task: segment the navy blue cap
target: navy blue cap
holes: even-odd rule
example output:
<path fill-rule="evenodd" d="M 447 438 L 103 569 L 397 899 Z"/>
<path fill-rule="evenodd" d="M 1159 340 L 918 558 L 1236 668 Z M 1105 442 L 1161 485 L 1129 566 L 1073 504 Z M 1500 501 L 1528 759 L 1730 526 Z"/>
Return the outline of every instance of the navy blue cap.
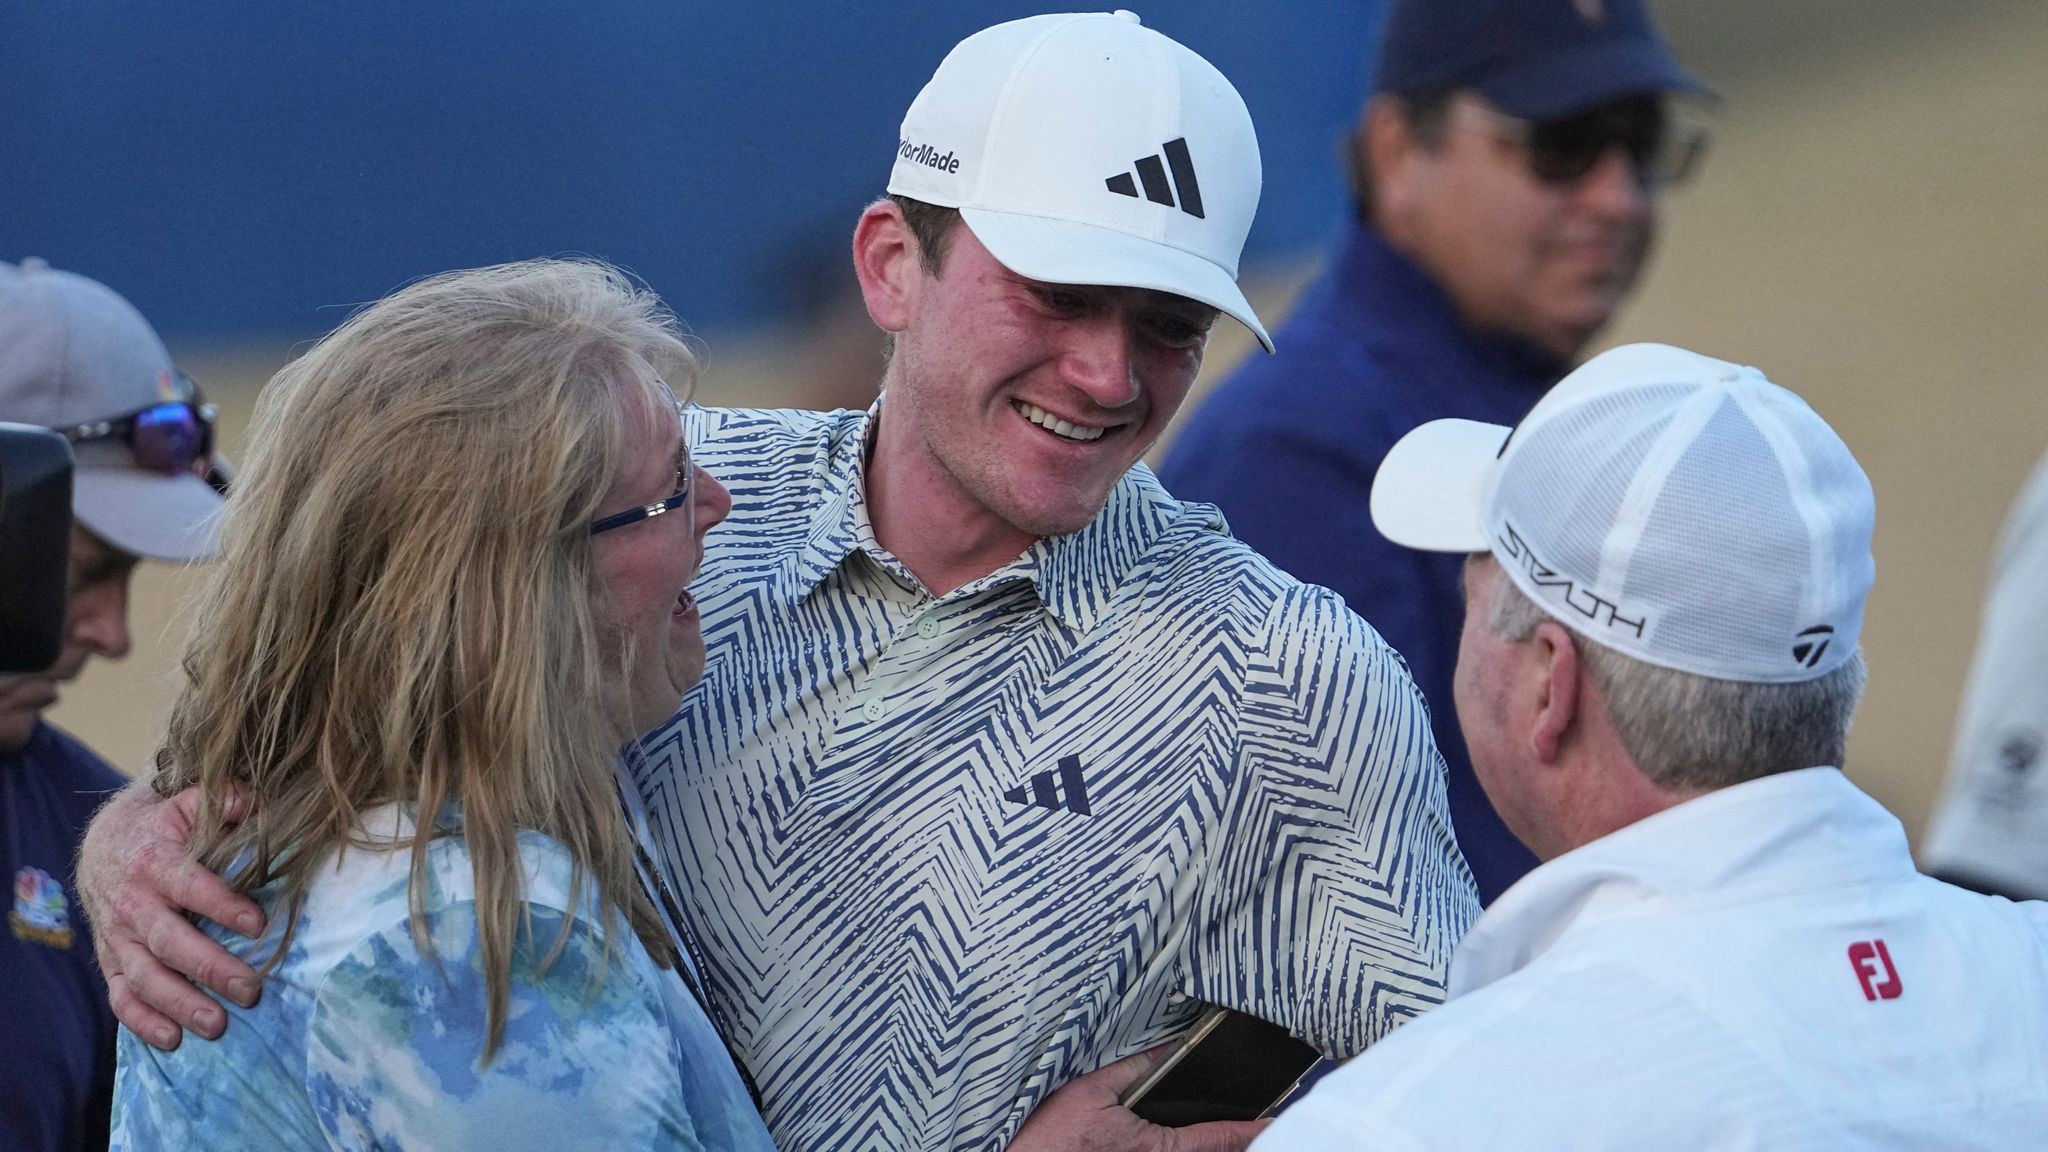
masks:
<path fill-rule="evenodd" d="M 1467 87 L 1508 113 L 1531 119 L 1550 119 L 1575 113 L 1630 95 L 1658 92 L 1712 93 L 1682 69 L 1663 42 L 1641 0 L 1395 0 L 1383 38 L 1374 81 L 1375 91 L 1420 98 Z"/>

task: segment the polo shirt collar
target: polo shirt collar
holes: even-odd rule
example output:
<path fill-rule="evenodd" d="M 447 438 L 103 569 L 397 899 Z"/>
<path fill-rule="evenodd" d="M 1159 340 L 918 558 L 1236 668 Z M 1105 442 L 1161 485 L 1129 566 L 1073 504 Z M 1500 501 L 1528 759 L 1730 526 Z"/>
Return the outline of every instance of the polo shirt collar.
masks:
<path fill-rule="evenodd" d="M 1191 515 L 1203 517 L 1207 526 L 1222 531 L 1221 516 L 1205 505 L 1184 506 L 1167 494 L 1148 468 L 1140 463 L 1115 485 L 1102 512 L 1081 530 L 1065 536 L 1041 538 L 1015 560 L 952 593 L 969 596 L 1012 581 L 1028 581 L 1046 611 L 1074 630 L 1087 631 L 1101 618 L 1116 591 L 1159 537 L 1178 521 Z M 833 571 L 859 553 L 900 580 L 914 580 L 906 568 L 877 542 L 865 502 L 865 476 L 868 450 L 881 412 L 880 398 L 830 446 L 822 499 L 815 507 L 806 540 L 794 564 L 789 589 L 793 600 L 806 597 Z"/>
<path fill-rule="evenodd" d="M 1452 961 L 1449 996 L 1461 996 L 1529 966 L 1567 934 L 1605 922 L 1649 914 L 1699 898 L 1720 901 L 1913 873 L 1913 866 L 1904 831 L 1898 820 L 1833 767 L 1817 767 L 1769 776 L 1720 789 L 1654 815 L 1540 865 L 1507 890 L 1482 915 L 1458 946 Z"/>
<path fill-rule="evenodd" d="M 814 506 L 804 542 L 796 557 L 786 591 L 793 602 L 807 597 L 825 578 L 861 547 L 864 539 L 872 544 L 873 536 L 865 505 L 865 471 L 867 451 L 879 410 L 880 398 L 828 444 L 820 501 Z"/>
<path fill-rule="evenodd" d="M 1136 464 L 1113 488 L 1102 512 L 1077 533 L 1039 540 L 1016 564 L 1028 566 L 1042 602 L 1049 612 L 1073 629 L 1086 632 L 1101 618 L 1113 596 L 1161 536 L 1172 526 L 1191 515 L 1204 518 L 1206 528 L 1223 531 L 1221 515 L 1208 505 L 1182 505 L 1165 491 L 1147 466 Z"/>

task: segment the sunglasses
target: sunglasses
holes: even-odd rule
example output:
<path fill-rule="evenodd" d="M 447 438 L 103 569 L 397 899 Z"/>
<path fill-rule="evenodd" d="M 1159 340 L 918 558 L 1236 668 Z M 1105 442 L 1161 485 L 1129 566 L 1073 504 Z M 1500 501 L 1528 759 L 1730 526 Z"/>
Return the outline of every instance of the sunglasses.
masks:
<path fill-rule="evenodd" d="M 174 393 L 188 398 L 164 401 L 126 414 L 55 429 L 74 445 L 117 439 L 126 446 L 136 466 L 170 476 L 195 472 L 195 464 L 207 464 L 204 475 L 208 483 L 225 493 L 226 477 L 211 465 L 215 437 L 216 407 L 205 401 L 195 382 L 181 371 L 176 374 Z"/>
<path fill-rule="evenodd" d="M 1705 150 L 1707 135 L 1704 126 L 1671 116 L 1656 97 L 1625 99 L 1554 120 L 1531 121 L 1481 104 L 1466 104 L 1484 119 L 1486 129 L 1495 136 L 1523 146 L 1531 173 L 1542 182 L 1561 188 L 1580 183 L 1614 148 L 1622 150 L 1640 181 L 1651 187 L 1673 186 L 1689 178 Z"/>
<path fill-rule="evenodd" d="M 675 488 L 671 495 L 655 503 L 630 509 L 595 520 L 589 526 L 590 535 L 595 535 L 665 514 L 681 507 L 688 507 L 692 494 L 693 467 L 686 438 L 679 443 L 675 467 Z M 674 404 L 680 419 L 682 407 L 670 396 L 670 403 Z"/>

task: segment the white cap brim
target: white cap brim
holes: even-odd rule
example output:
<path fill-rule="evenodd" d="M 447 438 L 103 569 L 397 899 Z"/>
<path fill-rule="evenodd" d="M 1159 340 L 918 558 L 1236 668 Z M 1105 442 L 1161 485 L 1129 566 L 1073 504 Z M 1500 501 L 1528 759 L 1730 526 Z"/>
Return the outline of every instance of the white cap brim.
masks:
<path fill-rule="evenodd" d="M 1389 540 L 1402 546 L 1433 552 L 1474 553 L 1491 551 L 1491 541 L 1484 517 L 1485 488 L 1491 471 L 1512 430 L 1505 426 L 1460 419 L 1438 419 L 1415 428 L 1397 442 L 1378 467 L 1370 495 L 1370 510 L 1375 526 Z"/>
<path fill-rule="evenodd" d="M 1050 283 L 1130 287 L 1160 291 L 1192 299 L 1215 308 L 1244 324 L 1269 353 L 1274 344 L 1229 271 L 1204 257 L 1167 244 L 1094 224 L 975 208 L 961 208 L 962 219 L 996 260 L 1018 275 Z"/>
<path fill-rule="evenodd" d="M 73 500 L 75 516 L 81 524 L 112 546 L 144 558 L 180 562 L 209 559 L 217 549 L 223 499 L 203 480 L 193 475 L 168 476 L 137 468 L 109 467 L 78 467 L 74 475 Z"/>

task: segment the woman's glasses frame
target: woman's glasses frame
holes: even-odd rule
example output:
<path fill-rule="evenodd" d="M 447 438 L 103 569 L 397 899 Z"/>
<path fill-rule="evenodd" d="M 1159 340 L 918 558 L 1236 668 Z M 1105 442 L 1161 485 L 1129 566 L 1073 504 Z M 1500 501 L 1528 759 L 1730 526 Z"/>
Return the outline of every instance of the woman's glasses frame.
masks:
<path fill-rule="evenodd" d="M 680 508 L 688 509 L 693 492 L 692 480 L 694 469 L 687 443 L 687 435 L 679 441 L 675 478 L 675 490 L 671 495 L 658 502 L 630 509 L 595 520 L 589 525 L 589 534 L 596 535 L 665 514 Z M 670 395 L 669 399 L 681 422 L 684 406 Z"/>

